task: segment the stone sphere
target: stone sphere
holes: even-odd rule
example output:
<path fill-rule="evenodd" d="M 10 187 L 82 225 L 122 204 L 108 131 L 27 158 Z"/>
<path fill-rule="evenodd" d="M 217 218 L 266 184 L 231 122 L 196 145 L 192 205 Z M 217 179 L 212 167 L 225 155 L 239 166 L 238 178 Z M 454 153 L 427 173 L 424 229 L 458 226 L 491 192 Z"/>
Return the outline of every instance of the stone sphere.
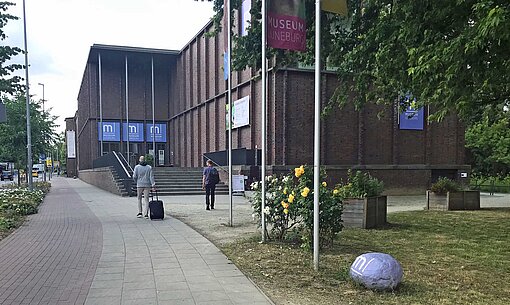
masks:
<path fill-rule="evenodd" d="M 403 270 L 399 262 L 389 254 L 381 253 L 377 253 L 366 253 L 358 256 L 350 268 L 350 277 L 356 282 L 361 284 L 370 289 L 381 290 L 392 290 L 396 288 L 402 280 L 403 274 Z"/>

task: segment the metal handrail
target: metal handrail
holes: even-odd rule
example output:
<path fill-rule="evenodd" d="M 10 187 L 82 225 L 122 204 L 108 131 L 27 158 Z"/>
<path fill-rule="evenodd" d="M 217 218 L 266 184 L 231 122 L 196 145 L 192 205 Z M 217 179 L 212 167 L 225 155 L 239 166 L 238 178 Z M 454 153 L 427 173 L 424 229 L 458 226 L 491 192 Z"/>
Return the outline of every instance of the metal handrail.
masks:
<path fill-rule="evenodd" d="M 121 158 L 125 161 L 125 165 L 126 163 L 128 167 L 131 171 L 132 172 L 133 172 L 133 168 L 131 167 L 129 163 L 126 159 L 123 154 L 120 154 Z"/>
<path fill-rule="evenodd" d="M 204 154 L 202 156 L 206 158 L 206 159 L 212 161 L 215 166 L 223 171 L 228 174 L 229 173 L 228 170 L 227 170 L 221 166 L 216 162 L 212 159 L 208 157 Z"/>
<path fill-rule="evenodd" d="M 115 151 L 112 151 L 115 156 L 120 164 L 124 170 L 127 176 L 130 178 L 132 177 L 129 173 L 125 166 L 124 167 L 123 161 L 122 163 L 118 155 Z M 127 163 L 130 168 L 131 168 L 128 163 Z M 125 161 L 125 158 L 124 159 Z"/>

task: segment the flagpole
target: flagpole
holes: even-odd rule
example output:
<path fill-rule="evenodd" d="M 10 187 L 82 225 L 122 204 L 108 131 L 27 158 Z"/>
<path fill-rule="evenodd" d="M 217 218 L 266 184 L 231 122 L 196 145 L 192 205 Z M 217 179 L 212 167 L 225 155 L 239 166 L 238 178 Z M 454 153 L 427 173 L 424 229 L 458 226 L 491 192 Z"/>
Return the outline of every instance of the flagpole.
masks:
<path fill-rule="evenodd" d="M 266 127 L 267 115 L 266 110 L 267 96 L 266 79 L 267 73 L 266 50 L 266 29 L 267 25 L 266 16 L 267 11 L 266 6 L 266 0 L 262 0 L 262 64 L 261 68 L 262 78 L 261 111 L 261 183 L 261 220 L 262 238 L 262 242 L 266 242 L 265 230 L 266 232 L 266 227 L 265 216 L 264 212 L 266 200 L 266 178 L 265 180 L 266 172 Z"/>
<path fill-rule="evenodd" d="M 98 52 L 98 78 L 99 102 L 99 106 L 100 126 L 99 131 L 100 143 L 101 147 L 100 148 L 100 156 L 102 157 L 104 153 L 103 146 L 103 124 L 102 93 L 102 67 L 101 54 L 99 50 Z"/>
<path fill-rule="evenodd" d="M 319 268 L 319 208 L 320 160 L 320 107 L 321 69 L 321 59 L 320 55 L 321 43 L 321 0 L 316 0 L 315 13 L 315 98 L 314 121 L 314 207 L 313 246 L 314 268 L 317 272 Z"/>
<path fill-rule="evenodd" d="M 229 178 L 229 224 L 232 228 L 233 224 L 233 197 L 232 180 L 233 176 L 232 155 L 232 124 L 233 126 L 232 117 L 232 101 L 231 90 L 232 86 L 231 73 L 231 45 L 232 41 L 231 36 L 231 1 L 226 0 L 227 10 L 227 29 L 228 33 L 227 48 L 227 53 L 228 57 L 227 61 L 228 77 L 227 99 L 229 118 L 228 127 L 228 156 Z"/>

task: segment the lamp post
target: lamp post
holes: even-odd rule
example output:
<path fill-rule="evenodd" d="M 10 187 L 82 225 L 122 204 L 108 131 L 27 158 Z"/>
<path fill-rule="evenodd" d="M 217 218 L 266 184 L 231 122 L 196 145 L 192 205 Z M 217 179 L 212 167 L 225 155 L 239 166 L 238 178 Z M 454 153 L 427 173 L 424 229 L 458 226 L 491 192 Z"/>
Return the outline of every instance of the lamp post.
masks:
<path fill-rule="evenodd" d="M 38 83 L 38 85 L 42 86 L 43 93 L 42 96 L 43 96 L 42 101 L 43 115 L 45 111 L 44 102 L 45 104 L 45 85 L 42 83 Z"/>
<path fill-rule="evenodd" d="M 33 190 L 32 172 L 32 152 L 31 133 L 30 110 L 29 80 L 29 73 L 28 68 L 29 66 L 28 61 L 27 42 L 26 19 L 25 4 L 25 0 L 23 0 L 23 13 L 24 35 L 25 70 L 26 92 L 26 110 L 27 132 L 27 179 L 30 190 Z"/>
<path fill-rule="evenodd" d="M 44 119 L 45 109 L 44 105 L 45 101 L 45 87 L 44 83 L 38 83 L 38 85 L 42 86 L 43 93 L 42 94 L 42 103 L 43 113 L 43 117 Z M 43 181 L 46 181 L 46 160 L 44 160 L 44 166 L 43 177 Z M 45 141 L 45 136 L 43 138 Z"/>

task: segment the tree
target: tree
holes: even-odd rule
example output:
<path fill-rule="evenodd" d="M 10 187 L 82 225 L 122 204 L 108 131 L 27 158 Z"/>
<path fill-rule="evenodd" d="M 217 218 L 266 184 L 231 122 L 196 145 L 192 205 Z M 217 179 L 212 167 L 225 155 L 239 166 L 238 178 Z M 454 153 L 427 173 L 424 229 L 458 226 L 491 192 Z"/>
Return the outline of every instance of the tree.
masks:
<path fill-rule="evenodd" d="M 10 75 L 15 71 L 22 68 L 22 65 L 13 63 L 8 63 L 13 57 L 22 52 L 20 48 L 1 45 L 0 48 L 0 93 L 6 93 L 13 94 L 21 89 L 21 85 L 19 83 L 22 77 Z M 6 40 L 6 35 L 3 29 L 6 24 L 11 20 L 17 20 L 17 17 L 6 13 L 9 7 L 16 4 L 9 2 L 0 2 L 0 40 Z"/>
<path fill-rule="evenodd" d="M 335 66 L 340 80 L 338 89 L 331 100 L 332 104 L 341 106 L 353 102 L 359 107 L 369 102 L 393 104 L 397 101 L 408 104 L 414 100 L 418 106 L 429 105 L 434 114 L 431 119 L 441 119 L 451 112 L 466 120 L 478 115 L 488 106 L 500 109 L 510 104 L 510 27 L 510 2 L 506 0 L 457 0 L 453 1 L 435 0 L 349 0 L 349 17 L 347 19 L 323 11 L 322 47 L 321 52 L 328 65 Z M 248 35 L 243 37 L 233 36 L 233 69 L 240 70 L 250 66 L 260 68 L 261 30 L 261 0 L 253 0 L 252 26 Z M 308 40 L 306 53 L 271 50 L 267 53 L 269 58 L 274 56 L 280 65 L 287 65 L 300 61 L 312 65 L 314 56 L 314 0 L 305 0 L 307 8 Z M 213 20 L 216 31 L 221 27 L 223 0 L 214 0 L 215 15 Z M 233 0 L 232 7 L 238 9 L 242 0 Z M 407 102 L 402 98 L 407 95 L 411 95 Z"/>
<path fill-rule="evenodd" d="M 466 147 L 471 151 L 473 162 L 473 171 L 482 175 L 490 176 L 499 175 L 505 175 L 510 174 L 510 111 L 504 111 L 497 113 L 489 109 L 482 114 L 482 118 L 478 121 L 472 124 L 466 131 Z"/>
<path fill-rule="evenodd" d="M 14 161 L 17 168 L 24 168 L 27 163 L 27 157 L 26 150 L 27 146 L 26 123 L 26 102 L 25 97 L 22 92 L 13 99 L 3 98 L 6 105 L 7 115 L 7 122 L 0 124 L 0 160 Z M 38 163 L 39 153 L 43 153 L 50 150 L 56 138 L 54 131 L 56 116 L 50 116 L 48 111 L 42 112 L 41 106 L 37 103 L 31 101 L 30 106 L 32 144 L 34 155 L 33 163 Z"/>

